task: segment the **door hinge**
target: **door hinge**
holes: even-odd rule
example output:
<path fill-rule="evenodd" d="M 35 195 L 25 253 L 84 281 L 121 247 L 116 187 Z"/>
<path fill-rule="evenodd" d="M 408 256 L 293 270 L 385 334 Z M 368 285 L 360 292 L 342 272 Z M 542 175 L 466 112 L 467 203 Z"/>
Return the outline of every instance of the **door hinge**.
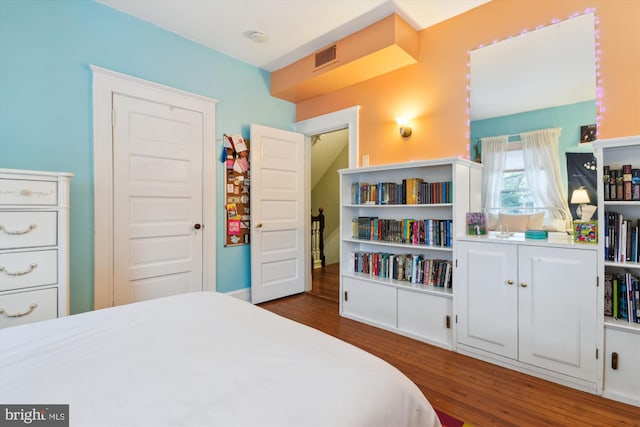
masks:
<path fill-rule="evenodd" d="M 447 315 L 445 317 L 445 324 L 447 329 L 450 329 L 451 327 L 451 316 Z"/>
<path fill-rule="evenodd" d="M 458 321 L 458 315 L 456 315 L 455 318 L 455 322 L 457 325 Z"/>
<path fill-rule="evenodd" d="M 116 116 L 115 111 L 113 108 L 111 111 L 111 120 L 112 128 L 115 128 L 115 118 Z"/>
<path fill-rule="evenodd" d="M 346 291 L 344 291 L 344 301 L 348 301 L 348 292 Z"/>
<path fill-rule="evenodd" d="M 599 350 L 600 349 L 596 348 L 596 359 L 599 359 Z"/>
<path fill-rule="evenodd" d="M 458 259 L 456 259 L 455 262 L 455 266 L 457 269 L 458 265 Z"/>
<path fill-rule="evenodd" d="M 596 276 L 596 287 L 599 287 L 599 276 Z"/>

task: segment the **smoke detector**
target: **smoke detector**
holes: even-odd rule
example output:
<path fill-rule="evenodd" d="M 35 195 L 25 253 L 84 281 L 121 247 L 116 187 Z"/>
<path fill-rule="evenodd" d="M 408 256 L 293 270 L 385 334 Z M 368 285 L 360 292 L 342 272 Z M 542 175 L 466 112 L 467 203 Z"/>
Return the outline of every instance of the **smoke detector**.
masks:
<path fill-rule="evenodd" d="M 265 42 L 267 38 L 265 34 L 259 31 L 247 31 L 244 33 L 245 37 L 246 37 L 253 41 L 257 43 L 261 43 Z"/>

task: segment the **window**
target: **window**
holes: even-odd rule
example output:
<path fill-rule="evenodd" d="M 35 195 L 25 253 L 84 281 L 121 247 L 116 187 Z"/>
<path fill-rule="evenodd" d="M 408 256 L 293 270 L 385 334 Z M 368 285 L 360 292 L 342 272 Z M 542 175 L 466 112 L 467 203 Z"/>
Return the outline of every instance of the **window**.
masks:
<path fill-rule="evenodd" d="M 512 208 L 514 209 L 503 210 L 504 213 L 521 213 L 522 209 L 530 208 L 534 208 L 534 194 L 527 181 L 524 165 L 522 146 L 520 142 L 509 143 L 509 150 L 506 157 L 506 164 L 501 183 L 499 202 L 499 208 Z"/>

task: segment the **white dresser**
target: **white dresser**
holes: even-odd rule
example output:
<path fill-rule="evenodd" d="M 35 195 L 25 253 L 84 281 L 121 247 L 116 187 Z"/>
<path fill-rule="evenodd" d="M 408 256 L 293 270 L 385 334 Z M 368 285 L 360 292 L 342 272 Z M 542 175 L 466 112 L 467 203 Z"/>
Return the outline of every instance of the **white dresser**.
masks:
<path fill-rule="evenodd" d="M 69 311 L 69 187 L 72 174 L 8 169 L 0 169 L 0 328 L 67 315 Z"/>

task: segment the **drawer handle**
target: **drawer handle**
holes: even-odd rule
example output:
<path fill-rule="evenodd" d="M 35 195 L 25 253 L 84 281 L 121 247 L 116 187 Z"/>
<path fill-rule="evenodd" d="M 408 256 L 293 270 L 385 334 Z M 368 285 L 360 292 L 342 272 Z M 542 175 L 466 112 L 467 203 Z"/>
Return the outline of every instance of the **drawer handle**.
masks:
<path fill-rule="evenodd" d="M 38 306 L 36 303 L 32 303 L 27 311 L 20 313 L 10 314 L 6 312 L 3 308 L 0 308 L 0 314 L 6 316 L 4 317 L 14 318 L 23 317 L 33 312 Z"/>
<path fill-rule="evenodd" d="M 4 266 L 0 266 L 0 272 L 2 272 L 9 276 L 20 276 L 28 274 L 38 267 L 38 264 L 34 263 L 32 263 L 27 270 L 23 271 L 13 272 L 8 272 Z"/>
<path fill-rule="evenodd" d="M 30 224 L 28 228 L 25 230 L 21 230 L 13 231 L 7 230 L 4 226 L 0 224 L 0 230 L 1 230 L 5 233 L 11 235 L 21 235 L 26 234 L 30 232 L 36 228 L 38 226 L 35 224 Z"/>

